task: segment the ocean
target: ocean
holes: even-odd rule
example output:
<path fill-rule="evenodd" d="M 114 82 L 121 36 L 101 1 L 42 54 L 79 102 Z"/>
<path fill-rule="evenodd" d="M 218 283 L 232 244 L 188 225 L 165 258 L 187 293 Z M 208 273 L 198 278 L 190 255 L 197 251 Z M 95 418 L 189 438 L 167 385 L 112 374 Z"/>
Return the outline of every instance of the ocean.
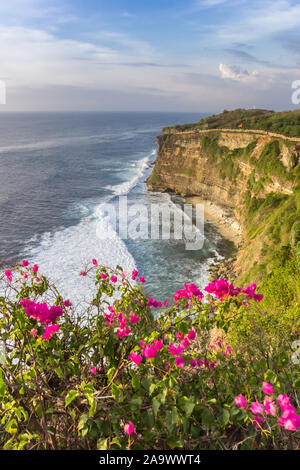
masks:
<path fill-rule="evenodd" d="M 184 201 L 180 198 L 167 193 L 152 193 L 147 191 L 145 180 L 150 173 L 156 154 L 155 138 L 164 126 L 198 121 L 205 114 L 195 113 L 1 113 L 0 121 L 0 265 L 7 266 L 24 259 L 38 264 L 42 273 L 47 275 L 58 287 L 63 295 L 75 304 L 91 298 L 92 282 L 78 275 L 93 258 L 108 266 L 121 265 L 127 273 L 136 267 L 147 280 L 145 287 L 150 295 L 159 300 L 171 298 L 172 294 L 186 282 L 193 282 L 202 289 L 208 279 L 208 268 L 215 257 L 222 258 L 222 253 L 219 248 L 221 237 L 214 227 L 206 227 L 204 247 L 197 251 L 187 251 L 183 240 L 122 239 L 103 213 L 103 205 L 109 203 L 117 206 L 119 196 L 127 196 L 129 204 L 142 204 L 148 208 L 152 204 L 167 204 L 180 206 Z M 107 238 L 98 237 L 102 230 L 106 230 Z"/>

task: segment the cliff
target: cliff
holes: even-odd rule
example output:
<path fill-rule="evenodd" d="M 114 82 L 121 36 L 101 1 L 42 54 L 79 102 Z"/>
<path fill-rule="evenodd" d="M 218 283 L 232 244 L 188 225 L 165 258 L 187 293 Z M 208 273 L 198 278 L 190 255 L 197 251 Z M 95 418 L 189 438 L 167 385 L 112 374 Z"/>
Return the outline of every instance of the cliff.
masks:
<path fill-rule="evenodd" d="M 164 128 L 162 135 L 157 137 L 158 153 L 153 171 L 147 181 L 148 189 L 152 191 L 172 191 L 183 196 L 198 196 L 229 209 L 242 227 L 243 235 L 243 244 L 240 248 L 234 270 L 237 277 L 242 276 L 245 270 L 258 279 L 268 268 L 264 265 L 273 266 L 274 260 L 268 259 L 276 252 L 291 244 L 292 233 L 300 220 L 299 173 L 300 139 L 287 137 L 265 131 L 222 129 L 207 130 L 197 129 L 183 130 L 177 128 Z"/>

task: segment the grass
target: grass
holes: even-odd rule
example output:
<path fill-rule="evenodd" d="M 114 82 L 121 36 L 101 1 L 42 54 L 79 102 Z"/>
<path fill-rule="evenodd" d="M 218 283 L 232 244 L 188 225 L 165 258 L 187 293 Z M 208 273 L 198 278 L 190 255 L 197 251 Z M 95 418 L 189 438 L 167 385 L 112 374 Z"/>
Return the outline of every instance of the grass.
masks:
<path fill-rule="evenodd" d="M 196 123 L 179 125 L 172 127 L 167 127 L 163 129 L 163 132 L 167 132 L 171 130 L 179 131 L 192 130 L 199 130 L 224 128 L 231 129 L 242 129 L 261 130 L 285 135 L 291 137 L 300 137 L 300 110 L 276 112 L 270 110 L 258 109 L 242 109 L 241 108 L 231 111 L 225 111 L 222 113 L 213 115 L 202 119 Z"/>

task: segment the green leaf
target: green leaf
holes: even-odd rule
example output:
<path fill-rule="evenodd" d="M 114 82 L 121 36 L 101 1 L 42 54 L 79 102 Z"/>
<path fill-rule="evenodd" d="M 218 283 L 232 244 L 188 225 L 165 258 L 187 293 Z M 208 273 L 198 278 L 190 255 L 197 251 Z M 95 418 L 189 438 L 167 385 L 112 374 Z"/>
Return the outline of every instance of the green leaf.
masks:
<path fill-rule="evenodd" d="M 207 408 L 204 408 L 202 411 L 201 416 L 203 425 L 207 428 L 210 429 L 212 426 L 215 420 L 215 418 L 211 411 Z"/>
<path fill-rule="evenodd" d="M 17 421 L 15 419 L 11 419 L 7 424 L 5 427 L 6 432 L 12 435 L 16 434 L 18 429 Z"/>
<path fill-rule="evenodd" d="M 140 387 L 140 381 L 139 377 L 135 374 L 135 376 L 134 374 L 131 380 L 132 387 L 136 390 Z"/>
<path fill-rule="evenodd" d="M 75 390 L 70 390 L 72 391 L 69 391 L 65 398 L 65 409 L 79 394 L 79 392 Z"/>
<path fill-rule="evenodd" d="M 161 404 L 161 402 L 156 399 L 158 398 L 153 398 L 152 402 L 152 406 L 153 410 L 155 416 L 157 416 L 158 411 Z"/>
<path fill-rule="evenodd" d="M 184 410 L 186 417 L 190 417 L 194 409 L 195 405 L 194 399 L 189 398 L 185 396 L 184 397 L 180 397 L 178 401 L 179 406 Z"/>
<path fill-rule="evenodd" d="M 5 393 L 6 388 L 5 383 L 4 384 L 2 373 L 0 369 L 0 396 L 3 396 Z"/>
<path fill-rule="evenodd" d="M 86 414 L 85 414 L 81 415 L 81 416 L 79 420 L 78 427 L 78 431 L 82 431 L 84 429 L 89 418 L 90 417 Z"/>
<path fill-rule="evenodd" d="M 107 376 L 109 383 L 112 379 L 116 369 L 113 367 L 109 369 L 107 373 Z"/>
<path fill-rule="evenodd" d="M 167 445 L 171 448 L 179 448 L 183 447 L 183 445 L 182 443 L 177 437 L 173 436 L 169 436 L 166 441 Z"/>
<path fill-rule="evenodd" d="M 228 423 L 230 419 L 230 414 L 228 410 L 224 409 L 221 409 L 218 415 L 218 419 L 223 426 L 225 427 Z"/>
<path fill-rule="evenodd" d="M 97 442 L 97 449 L 100 450 L 107 450 L 108 446 L 108 440 L 107 438 L 105 439 L 99 439 Z"/>
<path fill-rule="evenodd" d="M 141 382 L 143 387 L 148 391 L 150 387 L 151 383 L 150 379 L 146 377 L 144 377 Z"/>
<path fill-rule="evenodd" d="M 135 397 L 137 398 L 132 398 L 129 402 L 129 406 L 131 410 L 133 410 L 141 408 L 143 401 L 144 400 L 140 397 Z"/>

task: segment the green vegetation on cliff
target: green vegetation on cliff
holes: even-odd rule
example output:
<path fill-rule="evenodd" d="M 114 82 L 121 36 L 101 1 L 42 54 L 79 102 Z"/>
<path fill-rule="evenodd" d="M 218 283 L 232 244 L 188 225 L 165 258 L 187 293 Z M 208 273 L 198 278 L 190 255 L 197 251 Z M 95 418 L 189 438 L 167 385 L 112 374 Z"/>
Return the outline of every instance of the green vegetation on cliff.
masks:
<path fill-rule="evenodd" d="M 245 229 L 245 248 L 240 267 L 242 272 L 239 276 L 239 280 L 247 282 L 253 279 L 260 282 L 265 282 L 275 269 L 295 258 L 295 246 L 299 237 L 300 205 L 300 166 L 297 159 L 293 154 L 296 149 L 290 146 L 291 153 L 290 158 L 292 162 L 289 168 L 282 163 L 281 158 L 282 143 L 277 140 L 268 141 L 259 152 L 255 152 L 257 143 L 255 140 L 243 148 L 230 149 L 223 145 L 219 145 L 220 133 L 202 136 L 201 142 L 202 148 L 214 165 L 222 179 L 231 183 L 236 183 L 240 176 L 240 161 L 248 162 L 253 168 L 247 182 L 247 187 L 240 202 L 240 206 L 235 210 L 239 214 Z M 292 184 L 290 194 L 266 190 L 268 184 L 274 186 L 279 180 L 283 186 Z M 298 231 L 296 236 L 296 227 Z"/>
<path fill-rule="evenodd" d="M 224 110 L 222 114 L 216 114 L 202 119 L 197 123 L 178 125 L 174 128 L 179 131 L 192 130 L 219 129 L 236 129 L 240 128 L 257 130 L 258 129 L 270 132 L 282 134 L 291 137 L 300 137 L 300 110 L 277 112 L 260 109 L 252 109 L 248 110 L 244 109 L 238 109 L 231 111 Z M 164 132 L 173 128 L 164 128 Z"/>

